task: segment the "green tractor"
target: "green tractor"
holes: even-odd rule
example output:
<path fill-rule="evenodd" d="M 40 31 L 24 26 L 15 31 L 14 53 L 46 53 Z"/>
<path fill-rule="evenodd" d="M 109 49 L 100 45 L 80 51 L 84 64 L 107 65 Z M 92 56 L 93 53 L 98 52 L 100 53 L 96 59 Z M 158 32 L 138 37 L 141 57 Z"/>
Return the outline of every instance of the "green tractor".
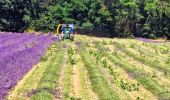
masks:
<path fill-rule="evenodd" d="M 74 39 L 74 31 L 75 29 L 73 24 L 59 24 L 57 28 L 57 33 L 62 33 L 61 34 L 60 38 L 61 40 L 68 39 L 69 39 L 73 41 Z M 60 31 L 61 32 L 59 32 L 59 31 Z"/>

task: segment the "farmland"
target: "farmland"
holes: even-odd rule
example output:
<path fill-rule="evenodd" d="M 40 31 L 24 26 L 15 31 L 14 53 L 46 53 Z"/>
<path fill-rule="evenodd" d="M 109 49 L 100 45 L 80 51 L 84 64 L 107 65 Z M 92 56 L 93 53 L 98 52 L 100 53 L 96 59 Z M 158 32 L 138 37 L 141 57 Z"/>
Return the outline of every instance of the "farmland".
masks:
<path fill-rule="evenodd" d="M 63 41 L 59 41 L 58 37 L 54 37 L 52 33 L 46 35 L 42 34 L 32 34 L 26 33 L 22 34 L 18 33 L 0 33 L 0 100 L 6 99 L 9 100 L 75 100 L 159 100 L 157 99 L 166 100 L 170 99 L 170 51 L 170 47 L 169 43 L 161 43 L 143 39 L 134 39 L 102 38 L 92 37 L 80 35 L 76 35 L 74 42 L 67 40 Z"/>

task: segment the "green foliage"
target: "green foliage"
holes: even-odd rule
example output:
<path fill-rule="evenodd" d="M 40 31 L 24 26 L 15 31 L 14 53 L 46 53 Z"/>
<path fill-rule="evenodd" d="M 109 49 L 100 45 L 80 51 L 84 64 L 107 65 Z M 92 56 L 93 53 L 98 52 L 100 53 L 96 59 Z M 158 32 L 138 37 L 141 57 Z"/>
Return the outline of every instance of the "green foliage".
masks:
<path fill-rule="evenodd" d="M 62 23 L 70 23 L 77 24 L 75 25 L 84 29 L 89 30 L 97 34 L 104 34 L 101 36 L 108 36 L 112 37 L 116 36 L 121 37 L 127 37 L 140 36 L 152 38 L 161 37 L 166 37 L 170 38 L 170 27 L 169 29 L 170 24 L 169 19 L 170 21 L 170 1 L 166 0 L 161 1 L 155 0 L 97 0 L 51 0 L 42 1 L 36 0 L 29 0 L 25 1 L 21 0 L 15 1 L 17 0 L 1 0 L 0 5 L 2 5 L 0 9 L 1 16 L 0 17 L 0 30 L 11 31 L 22 31 L 26 29 L 32 28 L 36 31 L 44 31 L 46 32 L 55 30 L 57 24 Z"/>
<path fill-rule="evenodd" d="M 30 24 L 31 20 L 30 16 L 26 15 L 23 16 L 23 21 L 28 24 L 29 22 Z"/>
<path fill-rule="evenodd" d="M 74 50 L 72 48 L 68 48 L 67 52 L 68 54 L 68 58 L 67 63 L 69 63 L 73 65 L 75 64 L 75 60 L 73 56 L 74 54 Z"/>
<path fill-rule="evenodd" d="M 49 31 L 53 31 L 55 26 L 55 21 L 53 21 L 53 19 L 51 15 L 52 14 L 41 14 L 39 19 L 34 21 L 30 24 L 30 27 L 32 27 L 37 31 L 43 31 L 48 32 Z"/>
<path fill-rule="evenodd" d="M 128 82 L 124 79 L 120 79 L 119 81 L 119 74 L 118 73 L 114 71 L 113 67 L 110 65 L 109 64 L 107 60 L 105 59 L 97 59 L 98 55 L 100 55 L 100 52 L 92 51 L 90 51 L 90 54 L 96 57 L 97 62 L 98 61 L 97 65 L 98 63 L 98 66 L 102 66 L 104 68 L 109 70 L 110 76 L 111 74 L 114 82 L 115 83 L 116 83 L 123 89 L 129 91 L 139 91 L 139 85 L 140 87 L 139 83 L 134 83 Z M 105 55 L 102 56 L 101 54 L 100 58 L 101 58 Z M 116 54 L 118 54 L 117 52 Z"/>
<path fill-rule="evenodd" d="M 135 83 L 129 83 L 124 80 L 121 80 L 120 83 L 121 88 L 128 91 L 139 91 L 139 85 L 140 87 L 139 83 L 133 84 Z"/>
<path fill-rule="evenodd" d="M 106 80 L 102 75 L 99 70 L 96 66 L 96 64 L 92 62 L 92 60 L 88 53 L 83 53 L 81 54 L 82 60 L 83 61 L 86 68 L 87 68 L 90 79 L 92 83 L 93 90 L 97 93 L 100 99 L 105 100 L 109 100 L 113 99 L 115 100 L 119 100 L 119 97 L 117 96 L 116 95 L 112 89 L 111 88 L 107 88 L 105 87 L 109 87 L 109 86 Z"/>
<path fill-rule="evenodd" d="M 145 54 L 141 53 L 141 56 L 136 55 L 135 53 L 131 52 L 130 51 L 123 47 L 124 46 L 119 43 L 115 43 L 115 46 L 119 49 L 120 49 L 128 55 L 134 58 L 135 59 L 136 59 L 144 64 L 148 65 L 149 66 L 157 69 L 163 72 L 167 72 L 170 73 L 170 70 L 167 65 L 165 66 L 160 66 L 162 65 L 158 62 L 155 62 L 154 60 L 154 62 L 147 59 L 146 60 L 146 56 L 149 56 L 147 55 L 143 55 Z M 165 51 L 166 53 L 166 50 Z"/>
<path fill-rule="evenodd" d="M 88 22 L 84 22 L 82 25 L 83 28 L 92 30 L 94 27 L 94 25 L 92 23 Z"/>
<path fill-rule="evenodd" d="M 2 5 L 0 9 L 1 17 L 0 15 L 0 20 L 1 30 L 10 31 L 23 31 L 30 26 L 28 25 L 33 21 L 37 19 L 39 19 L 39 14 L 41 13 L 46 9 L 45 4 L 47 5 L 49 2 L 45 1 L 47 2 L 40 2 L 37 0 L 29 0 L 25 1 L 21 0 L 1 0 L 0 3 L 0 5 Z"/>
<path fill-rule="evenodd" d="M 165 98 L 169 97 L 170 93 L 165 90 L 167 89 L 163 86 L 159 84 L 158 83 L 156 80 L 155 81 L 151 75 L 147 75 L 143 73 L 142 74 L 142 70 L 134 67 L 134 66 L 130 64 L 122 58 L 121 59 L 117 57 L 114 55 L 109 55 L 111 54 L 105 51 L 100 51 L 102 52 L 106 55 L 103 55 L 112 61 L 112 62 L 118 66 L 119 66 L 129 73 L 131 73 L 133 75 L 133 79 L 134 78 L 148 90 L 150 91 L 155 95 L 161 98 Z M 122 82 L 122 88 L 127 89 L 131 91 L 135 86 L 132 85 L 132 88 L 129 88 L 128 84 L 126 82 Z M 116 47 L 118 47 L 119 45 L 119 49 L 120 49 L 127 54 L 129 54 L 131 53 L 126 51 L 129 51 L 120 44 Z M 100 50 L 100 48 L 105 48 L 101 45 L 98 45 L 98 49 Z M 136 56 L 137 55 L 128 55 L 133 57 Z M 136 57 L 134 58 L 138 60 L 139 60 L 139 58 L 137 59 Z M 150 65 L 148 65 L 152 67 L 154 66 Z M 150 64 L 153 63 L 152 61 Z M 138 91 L 138 88 L 134 88 L 137 89 Z M 137 84 L 136 84 L 137 86 L 139 85 Z M 143 57 L 142 59 L 144 59 Z M 116 43 L 115 44 L 116 46 Z"/>
<path fill-rule="evenodd" d="M 156 2 L 150 2 L 146 4 L 144 8 L 144 10 L 149 11 L 148 14 L 150 11 L 154 11 L 155 10 L 157 6 L 156 7 Z"/>
<path fill-rule="evenodd" d="M 148 38 L 155 39 L 156 37 L 156 35 L 152 33 L 148 35 Z"/>
<path fill-rule="evenodd" d="M 41 99 L 52 100 L 50 99 L 54 98 L 54 96 L 56 88 L 56 80 L 58 80 L 60 74 L 58 73 L 61 71 L 61 67 L 64 60 L 64 53 L 62 48 L 60 48 L 57 52 L 53 52 L 54 54 L 52 55 L 56 55 L 51 59 L 50 58 L 50 62 L 46 63 L 48 64 L 44 66 L 47 66 L 47 68 L 45 72 L 43 73 L 43 77 L 42 75 L 40 82 L 39 80 L 39 84 L 35 90 L 30 91 L 31 93 L 35 91 L 35 93 L 31 95 L 30 99 L 33 100 L 43 100 Z M 59 67 L 56 67 L 57 66 Z"/>

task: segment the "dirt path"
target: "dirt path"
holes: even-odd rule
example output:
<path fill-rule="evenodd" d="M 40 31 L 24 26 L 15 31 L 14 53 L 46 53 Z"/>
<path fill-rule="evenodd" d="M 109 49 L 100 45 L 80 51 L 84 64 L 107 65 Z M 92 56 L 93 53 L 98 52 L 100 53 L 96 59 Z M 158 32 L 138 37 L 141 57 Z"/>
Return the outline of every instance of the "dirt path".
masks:
<path fill-rule="evenodd" d="M 81 95 L 80 90 L 81 92 L 81 83 L 80 76 L 80 72 L 77 65 L 78 61 L 77 59 L 76 61 L 77 55 L 77 51 L 76 53 L 74 49 L 74 53 L 73 58 L 75 60 L 75 64 L 70 66 L 71 68 L 72 66 L 71 79 L 71 89 L 70 94 L 71 98 L 73 98 L 77 99 L 82 98 Z M 71 48 L 76 49 L 76 45 L 75 47 L 74 43 L 71 43 L 70 47 L 71 45 Z"/>
<path fill-rule="evenodd" d="M 79 70 L 76 65 L 73 65 L 72 79 L 72 89 L 73 91 L 71 95 L 72 96 L 75 98 L 81 98 L 80 92 L 81 88 L 80 77 L 79 78 L 80 74 Z"/>
<path fill-rule="evenodd" d="M 59 79 L 56 84 L 57 84 L 56 92 L 54 100 L 62 100 L 63 98 L 63 84 L 64 84 L 63 82 L 64 78 L 64 74 L 66 68 L 67 68 L 66 64 L 67 54 L 66 50 L 67 52 L 67 46 L 63 47 L 65 48 L 64 51 L 65 55 L 64 53 L 64 61 L 61 71 Z"/>

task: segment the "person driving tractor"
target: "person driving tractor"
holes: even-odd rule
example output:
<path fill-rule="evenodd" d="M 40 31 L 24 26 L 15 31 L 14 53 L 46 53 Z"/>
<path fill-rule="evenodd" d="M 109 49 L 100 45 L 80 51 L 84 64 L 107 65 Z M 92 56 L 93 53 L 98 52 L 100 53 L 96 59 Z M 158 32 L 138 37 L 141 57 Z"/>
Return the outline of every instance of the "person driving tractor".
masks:
<path fill-rule="evenodd" d="M 62 34 L 65 33 L 69 34 L 70 33 L 72 32 L 72 28 L 70 27 L 68 26 L 70 25 L 66 25 L 66 27 L 62 27 Z"/>
<path fill-rule="evenodd" d="M 62 27 L 61 31 L 62 29 L 62 35 L 61 33 L 62 39 L 62 40 L 67 39 L 73 40 L 74 38 L 74 32 L 73 28 L 75 27 L 70 27 L 69 24 L 65 24 L 67 25 L 64 27 Z"/>

